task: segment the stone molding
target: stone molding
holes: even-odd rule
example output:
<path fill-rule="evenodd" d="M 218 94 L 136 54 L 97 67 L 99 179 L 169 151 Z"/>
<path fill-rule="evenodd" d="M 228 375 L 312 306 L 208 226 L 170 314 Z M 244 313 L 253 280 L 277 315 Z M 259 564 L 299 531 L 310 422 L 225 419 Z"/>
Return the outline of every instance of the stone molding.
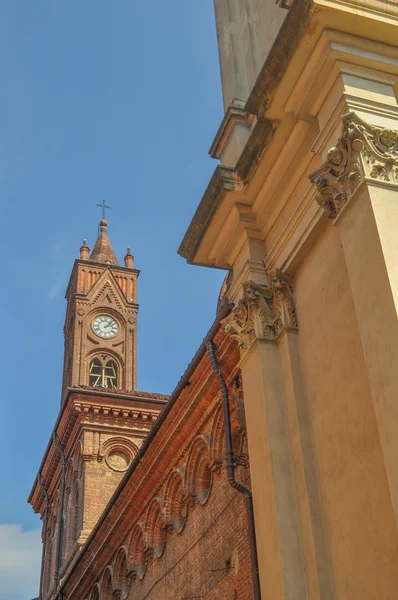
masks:
<path fill-rule="evenodd" d="M 245 102 L 235 98 L 227 109 L 209 151 L 211 158 L 219 159 L 225 146 L 226 141 L 230 136 L 236 125 L 239 124 L 249 128 L 252 126 L 255 116 L 248 113 L 245 109 Z"/>
<path fill-rule="evenodd" d="M 203 236 L 207 226 L 210 222 L 226 191 L 234 191 L 242 189 L 242 185 L 234 168 L 218 165 L 215 170 L 207 187 L 200 203 L 195 212 L 190 225 L 177 252 L 188 261 L 192 260 Z"/>
<path fill-rule="evenodd" d="M 195 260 L 195 256 L 207 229 L 217 210 L 222 204 L 225 194 L 231 192 L 240 192 L 254 173 L 279 123 L 261 117 L 257 119 L 249 138 L 234 168 L 221 165 L 217 166 L 182 241 L 177 252 L 191 264 Z"/>
<path fill-rule="evenodd" d="M 147 422 L 155 422 L 160 413 L 160 410 L 145 410 L 135 407 L 132 408 L 124 406 L 119 406 L 99 404 L 94 404 L 83 402 L 76 402 L 74 405 L 74 409 L 76 413 L 90 414 L 94 416 L 101 416 L 109 418 Z"/>
<path fill-rule="evenodd" d="M 274 342 L 284 329 L 292 329 L 297 330 L 298 326 L 296 313 L 292 290 L 287 276 L 280 271 L 276 270 L 268 273 L 269 284 L 265 285 L 250 281 L 243 282 L 244 294 L 228 317 L 221 322 L 228 334 L 237 341 L 241 351 L 246 351 L 256 338 Z"/>
<path fill-rule="evenodd" d="M 334 146 L 329 149 L 326 162 L 320 167 L 309 174 L 309 178 L 316 186 L 319 192 L 315 199 L 327 213 L 330 218 L 335 219 L 364 180 L 398 188 L 398 132 L 366 123 L 354 111 L 342 116 L 343 128 L 343 133 Z"/>

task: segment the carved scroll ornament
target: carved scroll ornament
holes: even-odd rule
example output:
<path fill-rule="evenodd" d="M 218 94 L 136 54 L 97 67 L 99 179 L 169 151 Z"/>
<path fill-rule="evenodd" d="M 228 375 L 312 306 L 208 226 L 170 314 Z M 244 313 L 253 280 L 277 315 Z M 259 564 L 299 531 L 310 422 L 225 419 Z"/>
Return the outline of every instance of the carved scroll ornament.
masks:
<path fill-rule="evenodd" d="M 275 340 L 283 329 L 288 328 L 297 329 L 297 320 L 292 291 L 285 275 L 277 270 L 269 273 L 269 285 L 263 285 L 250 281 L 243 283 L 244 294 L 228 317 L 222 321 L 223 326 L 233 339 L 237 341 L 239 346 L 243 351 L 249 348 L 255 339 Z"/>
<path fill-rule="evenodd" d="M 319 193 L 316 198 L 318 202 L 326 211 L 330 218 L 335 218 L 340 212 L 364 179 L 379 181 L 398 186 L 398 132 L 374 126 L 364 121 L 352 112 L 342 117 L 343 123 L 343 133 L 336 145 L 329 149 L 327 156 L 327 160 L 321 167 L 309 174 L 309 178 L 317 186 Z"/>

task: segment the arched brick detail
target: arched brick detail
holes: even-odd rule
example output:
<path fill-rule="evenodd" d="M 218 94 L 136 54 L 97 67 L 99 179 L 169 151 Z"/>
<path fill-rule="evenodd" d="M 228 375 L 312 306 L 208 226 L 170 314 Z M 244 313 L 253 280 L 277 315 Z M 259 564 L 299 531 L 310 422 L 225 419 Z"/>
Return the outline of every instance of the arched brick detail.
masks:
<path fill-rule="evenodd" d="M 196 499 L 202 506 L 208 500 L 212 485 L 212 473 L 210 465 L 210 442 L 207 435 L 199 435 L 193 442 L 189 451 L 186 466 L 186 486 L 188 495 Z"/>
<path fill-rule="evenodd" d="M 212 468 L 217 468 L 221 467 L 225 458 L 225 447 L 224 424 L 224 417 L 222 404 L 216 410 L 212 423 L 210 437 L 210 450 L 211 464 Z"/>
<path fill-rule="evenodd" d="M 149 506 L 146 521 L 147 543 L 152 549 L 156 557 L 160 557 L 163 553 L 166 541 L 166 525 L 163 512 L 163 506 L 160 498 L 156 497 Z"/>
<path fill-rule="evenodd" d="M 100 600 L 100 589 L 99 584 L 95 584 L 92 589 L 89 599 L 90 600 Z"/>
<path fill-rule="evenodd" d="M 63 561 L 67 558 L 71 545 L 72 515 L 72 493 L 73 471 L 73 460 L 71 457 L 67 462 L 66 468 L 65 483 L 64 508 L 64 522 L 63 545 Z"/>
<path fill-rule="evenodd" d="M 128 567 L 128 551 L 127 547 L 123 546 L 118 550 L 115 561 L 113 571 L 113 577 L 114 589 L 121 594 L 121 598 L 124 600 L 128 595 L 130 590 L 131 582 L 131 574 Z"/>
<path fill-rule="evenodd" d="M 65 483 L 66 487 L 70 487 L 71 485 L 73 470 L 73 458 L 71 458 L 67 461 L 66 468 Z"/>
<path fill-rule="evenodd" d="M 80 478 L 82 474 L 83 464 L 83 446 L 81 440 L 79 440 L 76 445 L 75 448 L 74 455 L 72 459 L 73 468 L 73 472 L 76 473 L 79 478 Z"/>
<path fill-rule="evenodd" d="M 147 547 L 144 536 L 144 524 L 137 524 L 134 528 L 131 537 L 129 551 L 129 565 L 134 575 L 140 579 L 144 577 L 146 571 L 147 559 Z"/>
<path fill-rule="evenodd" d="M 111 449 L 118 448 L 124 448 L 129 450 L 134 457 L 138 450 L 137 445 L 129 439 L 121 436 L 115 436 L 110 438 L 103 443 L 101 447 L 101 454 L 104 454 Z"/>
<path fill-rule="evenodd" d="M 176 469 L 170 476 L 167 482 L 165 490 L 165 518 L 167 525 L 174 528 L 180 534 L 184 528 L 188 512 L 188 507 L 187 496 L 184 487 L 184 474 L 180 469 Z"/>
<path fill-rule="evenodd" d="M 128 439 L 121 436 L 115 436 L 105 441 L 102 445 L 98 456 L 99 460 L 105 459 L 105 460 L 112 470 L 127 470 L 128 466 L 131 462 L 138 451 L 138 447 L 135 443 Z M 122 453 L 126 460 L 126 467 L 122 469 L 118 469 L 111 464 L 108 463 L 108 458 L 114 453 Z"/>
<path fill-rule="evenodd" d="M 101 600 L 113 600 L 113 573 L 111 567 L 108 566 L 105 570 L 102 576 L 101 581 L 101 594 L 100 596 Z"/>
<path fill-rule="evenodd" d="M 82 525 L 82 513 L 81 490 L 81 483 L 79 479 L 77 471 L 73 473 L 72 481 L 70 499 L 70 504 L 71 508 L 70 512 L 71 528 L 71 543 L 74 544 L 79 537 Z"/>

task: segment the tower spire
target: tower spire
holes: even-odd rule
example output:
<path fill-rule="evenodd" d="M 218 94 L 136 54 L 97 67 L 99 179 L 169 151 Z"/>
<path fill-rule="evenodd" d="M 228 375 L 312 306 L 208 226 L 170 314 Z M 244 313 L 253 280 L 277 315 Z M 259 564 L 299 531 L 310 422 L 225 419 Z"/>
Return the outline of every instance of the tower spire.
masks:
<path fill-rule="evenodd" d="M 100 232 L 90 256 L 90 260 L 97 262 L 115 265 L 119 265 L 110 241 L 107 234 L 107 221 L 102 218 L 99 224 Z"/>

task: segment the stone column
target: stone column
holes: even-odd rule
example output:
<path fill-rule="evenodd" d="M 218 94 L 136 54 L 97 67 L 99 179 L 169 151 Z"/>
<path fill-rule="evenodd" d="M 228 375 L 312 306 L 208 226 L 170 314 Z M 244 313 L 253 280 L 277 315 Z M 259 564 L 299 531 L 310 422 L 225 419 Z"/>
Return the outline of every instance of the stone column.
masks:
<path fill-rule="evenodd" d="M 311 521 L 314 515 L 314 505 L 310 506 L 306 490 L 309 484 L 315 489 L 315 481 L 306 482 L 306 478 L 311 477 L 311 468 L 304 467 L 302 433 L 307 426 L 301 407 L 297 408 L 297 397 L 302 404 L 302 389 L 295 345 L 297 322 L 292 292 L 287 278 L 280 272 L 269 273 L 267 286 L 251 281 L 245 281 L 243 297 L 223 323 L 228 333 L 238 342 L 242 354 L 241 367 L 244 393 L 250 464 L 260 570 L 261 589 L 263 598 L 304 600 L 308 598 L 332 598 L 328 593 L 320 595 L 316 550 L 313 535 L 303 541 L 301 524 L 309 519 L 311 532 Z M 308 590 L 308 581 L 312 581 L 311 594 Z"/>
<path fill-rule="evenodd" d="M 398 321 L 397 316 L 398 294 L 398 132 L 380 125 L 381 116 L 377 119 L 378 126 L 367 123 L 354 113 L 349 113 L 343 117 L 343 132 L 336 144 L 327 152 L 327 161 L 309 176 L 319 190 L 317 200 L 333 220 L 340 232 L 356 313 L 384 458 L 387 476 L 396 519 L 398 518 Z"/>

